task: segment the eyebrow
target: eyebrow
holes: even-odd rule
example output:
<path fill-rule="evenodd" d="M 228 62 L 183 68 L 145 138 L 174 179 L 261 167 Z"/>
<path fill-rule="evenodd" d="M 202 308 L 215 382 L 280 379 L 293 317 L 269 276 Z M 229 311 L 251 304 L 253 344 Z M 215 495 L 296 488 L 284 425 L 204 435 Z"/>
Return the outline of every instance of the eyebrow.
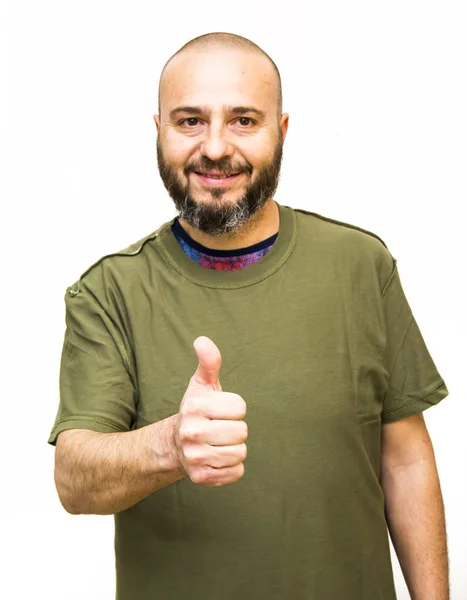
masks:
<path fill-rule="evenodd" d="M 169 113 L 170 119 L 174 119 L 180 113 L 185 113 L 193 115 L 200 115 L 204 113 L 210 113 L 211 111 L 208 107 L 198 106 L 183 106 L 175 108 Z M 261 118 L 265 118 L 265 113 L 259 109 L 258 109 L 253 106 L 224 106 L 224 112 L 228 114 L 237 114 L 252 113 L 256 115 Z"/>

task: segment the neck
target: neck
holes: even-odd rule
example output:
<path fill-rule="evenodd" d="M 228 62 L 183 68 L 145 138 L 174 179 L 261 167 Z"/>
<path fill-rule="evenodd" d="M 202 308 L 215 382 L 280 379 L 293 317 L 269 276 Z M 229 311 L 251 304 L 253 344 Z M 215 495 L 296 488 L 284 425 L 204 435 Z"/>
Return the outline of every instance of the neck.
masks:
<path fill-rule="evenodd" d="M 210 249 L 217 250 L 232 250 L 247 247 L 260 242 L 270 237 L 278 232 L 280 223 L 279 208 L 274 200 L 270 199 L 249 221 L 233 232 L 225 236 L 215 237 L 209 235 L 189 225 L 184 221 L 179 218 L 179 223 L 192 239 Z"/>

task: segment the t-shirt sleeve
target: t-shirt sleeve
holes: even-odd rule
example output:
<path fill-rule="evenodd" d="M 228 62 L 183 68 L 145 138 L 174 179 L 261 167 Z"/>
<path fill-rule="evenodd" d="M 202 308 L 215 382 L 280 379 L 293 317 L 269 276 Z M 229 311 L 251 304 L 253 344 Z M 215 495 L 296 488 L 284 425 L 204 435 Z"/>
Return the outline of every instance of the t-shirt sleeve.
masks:
<path fill-rule="evenodd" d="M 390 423 L 420 412 L 438 403 L 449 394 L 447 387 L 438 370 L 430 354 L 403 290 L 397 266 L 397 260 L 393 258 L 394 266 L 390 277 L 384 288 L 382 296 L 386 328 L 385 368 L 388 372 L 388 385 L 383 401 L 382 416 L 382 423 Z"/>
<path fill-rule="evenodd" d="M 55 422 L 47 442 L 55 446 L 58 433 L 68 429 L 86 429 L 98 432 L 122 432 L 130 430 L 136 414 L 135 391 L 126 352 L 121 333 L 115 323 L 93 294 L 83 290 L 73 296 L 68 290 L 65 296 L 66 312 L 66 328 L 61 356 L 59 381 L 60 399 Z"/>

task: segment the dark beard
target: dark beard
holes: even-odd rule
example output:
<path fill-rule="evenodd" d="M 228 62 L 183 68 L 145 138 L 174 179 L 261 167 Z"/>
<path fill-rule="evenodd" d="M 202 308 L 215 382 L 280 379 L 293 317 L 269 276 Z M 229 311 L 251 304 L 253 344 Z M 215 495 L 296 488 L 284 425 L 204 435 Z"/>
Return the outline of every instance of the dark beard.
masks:
<path fill-rule="evenodd" d="M 226 236 L 233 233 L 243 224 L 250 220 L 252 216 L 265 206 L 268 200 L 273 197 L 279 183 L 283 144 L 280 140 L 276 146 L 273 159 L 257 173 L 256 180 L 246 186 L 244 194 L 235 202 L 215 202 L 222 197 L 228 188 L 208 188 L 214 202 L 196 202 L 189 192 L 189 184 L 182 185 L 175 170 L 166 162 L 158 136 L 157 141 L 157 156 L 159 172 L 164 185 L 173 201 L 178 212 L 178 217 L 192 227 L 206 234 L 216 237 Z M 228 157 L 220 161 L 212 161 L 204 155 L 198 164 L 188 163 L 184 169 L 184 174 L 187 178 L 192 171 L 203 172 L 213 170 L 229 173 L 246 173 L 250 178 L 253 169 L 251 165 L 231 164 Z"/>

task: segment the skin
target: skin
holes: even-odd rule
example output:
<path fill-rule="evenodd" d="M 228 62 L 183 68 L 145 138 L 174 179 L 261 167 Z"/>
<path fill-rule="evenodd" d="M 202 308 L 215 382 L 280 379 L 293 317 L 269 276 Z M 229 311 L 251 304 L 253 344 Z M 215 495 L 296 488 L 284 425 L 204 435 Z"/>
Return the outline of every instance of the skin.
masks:
<path fill-rule="evenodd" d="M 385 499 L 385 512 L 389 532 L 412 600 L 449 600 L 449 567 L 445 515 L 443 497 L 432 442 L 422 412 L 394 422 L 382 425 L 381 440 L 381 465 L 380 480 Z"/>
<path fill-rule="evenodd" d="M 164 72 L 160 84 L 160 113 L 154 115 L 158 136 L 157 143 L 158 165 L 162 180 L 176 206 L 180 224 L 193 239 L 211 249 L 236 249 L 246 247 L 264 240 L 278 232 L 280 223 L 278 207 L 273 198 L 279 179 L 283 144 L 287 133 L 289 117 L 287 113 L 278 114 L 279 97 L 277 76 L 267 58 L 250 51 L 217 47 L 208 49 L 188 50 L 174 57 Z M 195 172 L 241 173 L 227 186 L 207 186 Z M 252 106 L 261 111 L 262 115 L 244 111 L 234 112 L 228 107 L 245 107 Z M 177 107 L 202 107 L 201 113 L 186 112 L 172 113 Z"/>

